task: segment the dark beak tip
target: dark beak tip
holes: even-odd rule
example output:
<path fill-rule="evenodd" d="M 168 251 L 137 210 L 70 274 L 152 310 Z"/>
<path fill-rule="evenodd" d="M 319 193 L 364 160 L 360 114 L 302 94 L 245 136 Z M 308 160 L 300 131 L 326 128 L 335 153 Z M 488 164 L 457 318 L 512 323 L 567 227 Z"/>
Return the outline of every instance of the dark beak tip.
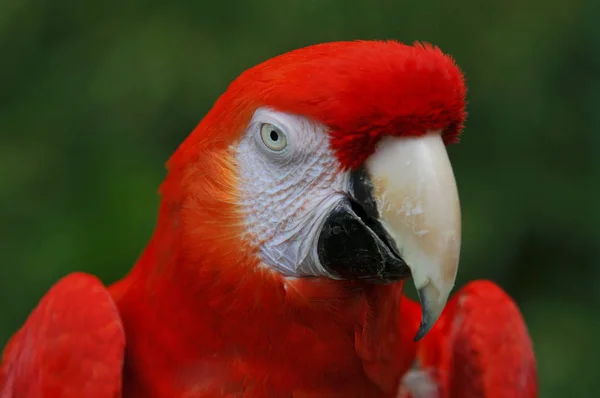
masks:
<path fill-rule="evenodd" d="M 429 332 L 430 328 L 426 321 L 422 321 L 416 334 L 413 340 L 414 342 L 418 342 Z"/>
<path fill-rule="evenodd" d="M 418 291 L 419 300 L 421 304 L 422 311 L 421 322 L 418 330 L 414 338 L 414 342 L 418 342 L 429 333 L 436 323 L 438 316 L 432 313 L 428 304 L 426 292 L 424 288 L 420 288 Z"/>

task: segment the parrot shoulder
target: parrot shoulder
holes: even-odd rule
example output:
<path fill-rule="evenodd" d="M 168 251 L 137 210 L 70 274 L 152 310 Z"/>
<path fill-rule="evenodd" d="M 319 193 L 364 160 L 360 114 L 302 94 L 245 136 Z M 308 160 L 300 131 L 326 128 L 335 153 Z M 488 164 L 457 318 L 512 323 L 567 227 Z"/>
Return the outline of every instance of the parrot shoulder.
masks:
<path fill-rule="evenodd" d="M 434 380 L 445 396 L 469 398 L 482 396 L 491 397 L 508 396 L 518 398 L 534 398 L 538 396 L 537 373 L 532 344 L 524 319 L 516 303 L 500 286 L 489 280 L 475 280 L 460 289 L 449 302 L 437 325 L 431 331 L 419 344 L 418 360 L 421 371 L 429 375 L 429 380 Z M 413 397 L 419 396 L 416 389 L 409 389 Z"/>
<path fill-rule="evenodd" d="M 98 278 L 84 273 L 72 273 L 59 280 L 44 296 L 29 316 L 23 327 L 12 337 L 5 348 L 0 369 L 0 398 L 56 396 L 64 397 L 113 398 L 121 397 L 122 376 L 125 342 L 125 334 L 118 310 L 109 292 Z"/>
<path fill-rule="evenodd" d="M 467 397 L 484 395 L 489 396 L 499 396 L 504 392 L 511 397 L 537 397 L 537 373 L 532 343 L 523 317 L 516 303 L 501 287 L 489 280 L 475 280 L 463 287 L 454 298 L 455 303 L 452 329 L 454 356 L 454 375 L 451 388 L 453 395 Z"/>

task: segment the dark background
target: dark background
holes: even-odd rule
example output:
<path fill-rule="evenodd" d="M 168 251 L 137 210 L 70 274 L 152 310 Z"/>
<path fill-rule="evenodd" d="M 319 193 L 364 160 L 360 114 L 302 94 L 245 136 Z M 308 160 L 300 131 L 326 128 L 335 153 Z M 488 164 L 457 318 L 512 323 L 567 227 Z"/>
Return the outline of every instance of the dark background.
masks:
<path fill-rule="evenodd" d="M 469 121 L 461 144 L 449 148 L 461 196 L 464 217 L 462 258 L 458 286 L 473 278 L 490 278 L 506 289 L 520 305 L 530 329 L 538 361 L 542 397 L 600 397 L 600 311 L 599 204 L 600 191 L 600 41 L 600 1 L 512 0 L 501 2 L 430 0 L 415 1 L 271 0 L 239 1 L 131 1 L 1 0 L 0 13 L 0 347 L 17 328 L 51 284 L 70 271 L 82 270 L 97 274 L 108 284 L 125 274 L 152 233 L 158 199 L 156 190 L 164 175 L 164 162 L 227 86 L 243 70 L 263 60 L 294 48 L 325 41 L 374 38 L 432 42 L 454 56 L 465 72 L 469 88 Z"/>

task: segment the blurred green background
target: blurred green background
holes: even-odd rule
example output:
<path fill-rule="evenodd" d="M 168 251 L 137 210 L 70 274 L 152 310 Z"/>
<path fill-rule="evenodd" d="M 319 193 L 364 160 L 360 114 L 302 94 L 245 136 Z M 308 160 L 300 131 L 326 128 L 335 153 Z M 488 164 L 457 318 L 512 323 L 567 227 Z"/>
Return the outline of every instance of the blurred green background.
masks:
<path fill-rule="evenodd" d="M 600 31 L 600 1 L 516 0 L 498 2 L 427 0 L 415 1 L 271 0 L 206 2 L 186 0 L 81 2 L 65 0 L 2 0 L 0 4 L 0 347 L 6 342 L 51 284 L 70 271 L 83 270 L 97 274 L 108 284 L 126 273 L 152 233 L 158 201 L 156 190 L 164 175 L 164 162 L 232 80 L 245 69 L 261 61 L 294 48 L 325 41 L 374 38 L 432 42 L 453 55 L 466 74 L 469 87 L 469 119 L 462 143 L 449 148 L 460 190 L 464 217 L 463 253 L 458 286 L 473 278 L 490 278 L 505 288 L 519 302 L 530 329 L 538 360 L 542 397 L 600 397 L 600 372 L 596 366 L 600 355 L 600 237 L 598 204 L 600 200 Z"/>

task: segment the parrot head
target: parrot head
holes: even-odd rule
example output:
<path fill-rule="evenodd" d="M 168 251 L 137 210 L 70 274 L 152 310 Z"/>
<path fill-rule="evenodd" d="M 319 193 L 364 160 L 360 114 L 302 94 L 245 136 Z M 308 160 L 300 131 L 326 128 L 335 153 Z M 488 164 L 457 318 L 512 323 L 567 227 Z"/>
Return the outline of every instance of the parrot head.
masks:
<path fill-rule="evenodd" d="M 300 278 L 323 278 L 354 281 L 367 284 L 392 284 L 412 277 L 422 305 L 422 320 L 416 339 L 423 337 L 432 327 L 443 310 L 456 277 L 461 239 L 460 208 L 456 184 L 445 145 L 456 142 L 464 126 L 466 90 L 462 74 L 453 59 L 434 46 L 419 44 L 410 46 L 396 42 L 358 41 L 314 45 L 277 56 L 240 74 L 168 162 L 169 173 L 161 188 L 163 213 L 178 215 L 162 218 L 180 231 L 176 237 L 187 268 L 216 279 L 244 279 L 246 274 L 281 280 L 284 286 Z"/>

